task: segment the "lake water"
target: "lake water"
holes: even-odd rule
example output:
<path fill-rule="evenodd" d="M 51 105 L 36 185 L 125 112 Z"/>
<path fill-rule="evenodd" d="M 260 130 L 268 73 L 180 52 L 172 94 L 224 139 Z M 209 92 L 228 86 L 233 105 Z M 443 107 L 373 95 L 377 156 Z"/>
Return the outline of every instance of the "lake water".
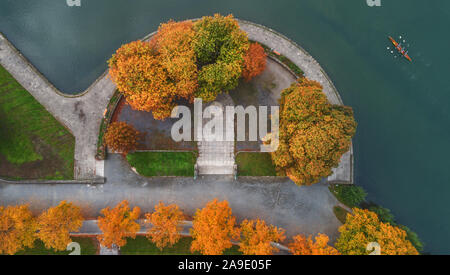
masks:
<path fill-rule="evenodd" d="M 177 0 L 154 1 L 146 0 L 81 0 L 82 7 L 68 7 L 65 0 L 1 0 L 0 5 L 0 29 L 31 62 L 58 88 L 67 93 L 77 93 L 87 88 L 106 68 L 106 61 L 121 44 L 138 39 L 155 30 L 160 22 L 200 17 L 218 12 L 225 14 L 232 13 L 237 17 L 268 26 L 284 34 L 300 44 L 318 60 L 335 83 L 345 103 L 354 108 L 359 127 L 354 140 L 356 167 L 355 181 L 369 192 L 370 199 L 392 210 L 399 221 L 416 231 L 426 244 L 426 251 L 432 253 L 450 253 L 450 100 L 449 53 L 450 1 L 442 0 L 381 0 L 383 7 L 368 7 L 365 0 L 305 0 L 277 1 L 255 0 Z M 409 46 L 412 64 L 390 53 L 388 35 L 404 38 Z"/>

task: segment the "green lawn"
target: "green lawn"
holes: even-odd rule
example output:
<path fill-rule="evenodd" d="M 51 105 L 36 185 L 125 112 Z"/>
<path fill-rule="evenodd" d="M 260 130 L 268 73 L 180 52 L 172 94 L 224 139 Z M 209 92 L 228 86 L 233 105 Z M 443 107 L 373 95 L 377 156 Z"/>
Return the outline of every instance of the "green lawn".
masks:
<path fill-rule="evenodd" d="M 74 166 L 74 148 L 75 140 L 71 133 L 67 130 L 10 75 L 4 68 L 0 66 L 0 176 L 8 178 L 12 178 L 19 179 L 24 178 L 47 179 L 72 179 Z"/>
<path fill-rule="evenodd" d="M 277 176 L 277 174 L 271 158 L 270 153 L 243 152 L 239 152 L 236 158 L 236 162 L 238 166 L 238 176 Z"/>
<path fill-rule="evenodd" d="M 343 208 L 339 206 L 335 206 L 333 209 L 333 211 L 339 221 L 343 224 L 347 221 L 346 220 L 347 214 L 351 213 L 349 212 Z"/>
<path fill-rule="evenodd" d="M 182 237 L 179 242 L 175 244 L 173 248 L 166 248 L 162 251 L 160 250 L 151 242 L 144 236 L 137 236 L 136 239 L 128 239 L 127 244 L 120 249 L 120 254 L 125 255 L 191 255 L 190 249 L 192 238 L 188 237 Z M 241 255 L 241 251 L 240 253 L 237 246 L 233 246 L 233 247 L 225 251 L 224 255 Z M 199 253 L 195 253 L 196 255 L 200 255 Z"/>
<path fill-rule="evenodd" d="M 196 162 L 196 158 L 193 152 L 135 152 L 127 155 L 127 160 L 132 167 L 135 167 L 139 174 L 149 177 L 156 176 L 179 176 L 194 177 L 194 166 Z"/>
<path fill-rule="evenodd" d="M 46 249 L 43 243 L 39 240 L 36 240 L 34 248 L 30 248 L 19 252 L 15 255 L 68 255 L 72 251 L 60 251 L 56 252 L 51 249 Z M 81 255 L 95 255 L 97 252 L 97 244 L 95 239 L 93 238 L 77 237 L 73 237 L 72 240 L 74 242 L 78 242 L 81 247 Z"/>

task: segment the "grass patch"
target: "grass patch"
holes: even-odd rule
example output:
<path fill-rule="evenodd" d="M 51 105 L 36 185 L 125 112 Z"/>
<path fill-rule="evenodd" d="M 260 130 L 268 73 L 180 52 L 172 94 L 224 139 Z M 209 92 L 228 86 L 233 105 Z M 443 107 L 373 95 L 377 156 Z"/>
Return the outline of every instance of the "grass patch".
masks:
<path fill-rule="evenodd" d="M 367 194 L 361 187 L 353 185 L 330 185 L 329 188 L 330 192 L 335 195 L 338 201 L 351 208 L 358 207 L 361 203 L 365 201 Z"/>
<path fill-rule="evenodd" d="M 55 252 L 54 250 L 45 248 L 45 246 L 43 242 L 39 240 L 36 240 L 33 248 L 29 248 L 23 251 L 19 251 L 16 255 L 67 255 L 71 253 L 71 251 L 61 251 Z M 81 248 L 81 255 L 96 255 L 97 251 L 97 244 L 95 238 L 85 237 L 72 237 L 72 241 L 80 244 Z"/>
<path fill-rule="evenodd" d="M 38 102 L 14 79 L 15 78 L 0 65 L 0 158 L 5 161 L 0 167 L 0 175 L 6 177 L 50 179 L 72 179 L 74 166 L 74 152 L 75 140 L 71 133 L 65 128 Z"/>
<path fill-rule="evenodd" d="M 347 221 L 346 220 L 347 214 L 351 213 L 349 212 L 345 209 L 339 206 L 335 206 L 333 209 L 333 211 L 338 220 L 343 224 Z"/>
<path fill-rule="evenodd" d="M 120 249 L 120 254 L 125 255 L 193 255 L 202 255 L 198 253 L 191 253 L 190 249 L 192 238 L 188 237 L 183 237 L 171 248 L 166 248 L 161 251 L 151 242 L 144 236 L 137 236 L 136 239 L 128 239 L 127 244 Z M 238 251 L 238 246 L 233 246 L 233 247 L 225 251 L 224 255 L 242 255 L 242 253 Z"/>
<path fill-rule="evenodd" d="M 179 176 L 194 177 L 194 167 L 196 162 L 196 158 L 193 152 L 135 152 L 127 155 L 127 159 L 130 165 L 136 168 L 137 172 L 142 175 L 147 177 L 158 176 Z"/>
<path fill-rule="evenodd" d="M 236 158 L 236 162 L 238 166 L 238 176 L 277 176 L 277 173 L 271 159 L 270 153 L 243 152 L 239 152 Z"/>
<path fill-rule="evenodd" d="M 277 59 L 284 64 L 300 78 L 304 76 L 304 72 L 294 63 L 288 58 L 280 54 L 275 53 L 273 50 L 266 45 L 256 42 L 258 43 L 263 47 L 267 55 L 268 55 Z"/>

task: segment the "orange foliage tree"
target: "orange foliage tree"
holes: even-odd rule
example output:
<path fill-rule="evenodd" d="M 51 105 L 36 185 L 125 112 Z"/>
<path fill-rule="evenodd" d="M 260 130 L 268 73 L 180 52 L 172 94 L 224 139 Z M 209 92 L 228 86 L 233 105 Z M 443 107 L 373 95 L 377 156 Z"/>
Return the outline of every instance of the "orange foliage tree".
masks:
<path fill-rule="evenodd" d="M 255 77 L 260 74 L 265 70 L 267 61 L 267 55 L 265 52 L 263 47 L 258 43 L 252 43 L 249 48 L 244 57 L 244 65 L 242 75 L 245 80 L 249 81 Z"/>
<path fill-rule="evenodd" d="M 126 238 L 130 237 L 135 239 L 136 233 L 140 230 L 140 225 L 135 221 L 139 218 L 140 212 L 140 207 L 135 207 L 131 210 L 127 201 L 123 201 L 111 209 L 108 207 L 100 211 L 104 217 L 98 217 L 98 225 L 101 230 L 103 234 L 98 237 L 99 242 L 106 247 L 111 248 L 115 245 L 122 248 L 126 243 Z"/>
<path fill-rule="evenodd" d="M 333 167 L 337 167 L 342 155 L 349 150 L 352 138 L 356 130 L 356 123 L 353 116 L 353 110 L 349 107 L 329 104 L 320 83 L 303 78 L 282 92 L 280 103 L 280 120 L 279 147 L 271 156 L 278 170 L 283 170 L 297 185 L 310 185 L 316 183 L 322 178 L 330 175 Z"/>
<path fill-rule="evenodd" d="M 195 55 L 192 44 L 194 34 L 193 23 L 189 21 L 179 22 L 171 22 L 161 25 L 157 33 L 150 42 L 137 41 L 121 46 L 109 61 L 109 73 L 119 90 L 133 109 L 144 111 L 151 111 L 155 119 L 164 119 L 170 116 L 172 110 L 175 106 L 175 99 L 184 98 L 192 102 L 197 88 L 197 69 Z"/>
<path fill-rule="evenodd" d="M 182 212 L 177 205 L 173 204 L 165 206 L 161 201 L 159 204 L 155 206 L 155 212 L 146 214 L 146 219 L 152 226 L 147 233 L 147 237 L 150 241 L 154 242 L 157 247 L 161 250 L 167 246 L 171 247 L 178 242 L 181 236 L 180 233 L 182 229 L 181 223 L 183 220 L 184 216 Z"/>
<path fill-rule="evenodd" d="M 170 79 L 175 83 L 176 95 L 179 98 L 183 98 L 193 102 L 194 98 L 194 93 L 197 89 L 198 85 L 197 79 L 198 75 L 195 52 L 193 46 L 193 39 L 195 35 L 192 21 L 188 20 L 186 21 L 178 22 L 170 21 L 160 26 L 156 35 L 150 40 L 150 46 L 158 52 L 161 64 L 165 69 Z"/>
<path fill-rule="evenodd" d="M 368 243 L 375 242 L 380 245 L 382 255 L 418 255 L 419 253 L 407 238 L 407 233 L 398 227 L 386 223 L 380 222 L 376 213 L 364 209 L 354 208 L 353 213 L 347 215 L 346 223 L 339 228 L 340 235 L 335 245 L 339 252 L 345 255 L 366 255 L 373 251 L 367 251 Z"/>
<path fill-rule="evenodd" d="M 31 248 L 34 246 L 34 242 L 36 238 L 36 222 L 29 208 L 25 204 L 20 206 L 10 206 L 6 207 L 0 206 L 0 254 L 8 254 L 12 255 L 17 252 L 26 248 Z"/>
<path fill-rule="evenodd" d="M 126 154 L 131 151 L 136 149 L 137 143 L 140 133 L 133 126 L 128 124 L 124 122 L 114 122 L 110 124 L 104 137 L 105 142 L 112 150 Z"/>
<path fill-rule="evenodd" d="M 288 246 L 291 251 L 293 255 L 340 255 L 338 251 L 333 247 L 328 245 L 329 239 L 327 235 L 319 233 L 315 238 L 315 243 L 310 235 L 307 239 L 304 235 L 298 235 L 293 237 L 293 241 Z"/>
<path fill-rule="evenodd" d="M 235 227 L 236 222 L 234 216 L 232 216 L 232 211 L 227 201 L 220 202 L 216 199 L 207 204 L 205 208 L 197 210 L 194 216 L 193 223 L 193 227 L 191 230 L 191 234 L 193 238 L 191 249 L 192 252 L 199 251 L 205 255 L 221 255 L 224 251 L 224 250 L 232 247 L 232 239 L 239 238 L 239 228 Z"/>
<path fill-rule="evenodd" d="M 70 232 L 77 232 L 81 227 L 84 219 L 83 219 L 80 208 L 72 204 L 65 201 L 62 201 L 59 205 L 48 209 L 47 211 L 41 214 L 38 218 L 38 236 L 43 242 L 48 249 L 52 248 L 56 251 L 62 251 L 66 249 L 68 244 L 72 242 L 70 236 Z"/>
<path fill-rule="evenodd" d="M 240 251 L 247 255 L 273 255 L 274 253 L 279 251 L 279 249 L 271 245 L 272 242 L 279 242 L 285 240 L 284 230 L 276 227 L 272 225 L 266 225 L 265 221 L 257 219 L 258 220 L 244 220 L 241 224 L 241 234 Z"/>

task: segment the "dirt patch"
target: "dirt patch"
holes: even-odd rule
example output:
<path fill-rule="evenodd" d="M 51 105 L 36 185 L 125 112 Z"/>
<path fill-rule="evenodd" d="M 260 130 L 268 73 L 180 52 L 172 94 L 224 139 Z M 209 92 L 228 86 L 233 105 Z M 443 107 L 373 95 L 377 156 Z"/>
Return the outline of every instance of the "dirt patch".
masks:
<path fill-rule="evenodd" d="M 66 177 L 71 177 L 71 175 L 62 175 L 61 172 L 67 170 L 64 166 L 64 161 L 54 152 L 52 147 L 44 143 L 38 137 L 33 137 L 32 140 L 35 152 L 42 156 L 43 159 L 18 165 L 13 164 L 7 161 L 7 159 L 2 155 L 0 155 L 0 176 L 4 178 L 13 179 L 45 179 L 65 176 Z"/>

